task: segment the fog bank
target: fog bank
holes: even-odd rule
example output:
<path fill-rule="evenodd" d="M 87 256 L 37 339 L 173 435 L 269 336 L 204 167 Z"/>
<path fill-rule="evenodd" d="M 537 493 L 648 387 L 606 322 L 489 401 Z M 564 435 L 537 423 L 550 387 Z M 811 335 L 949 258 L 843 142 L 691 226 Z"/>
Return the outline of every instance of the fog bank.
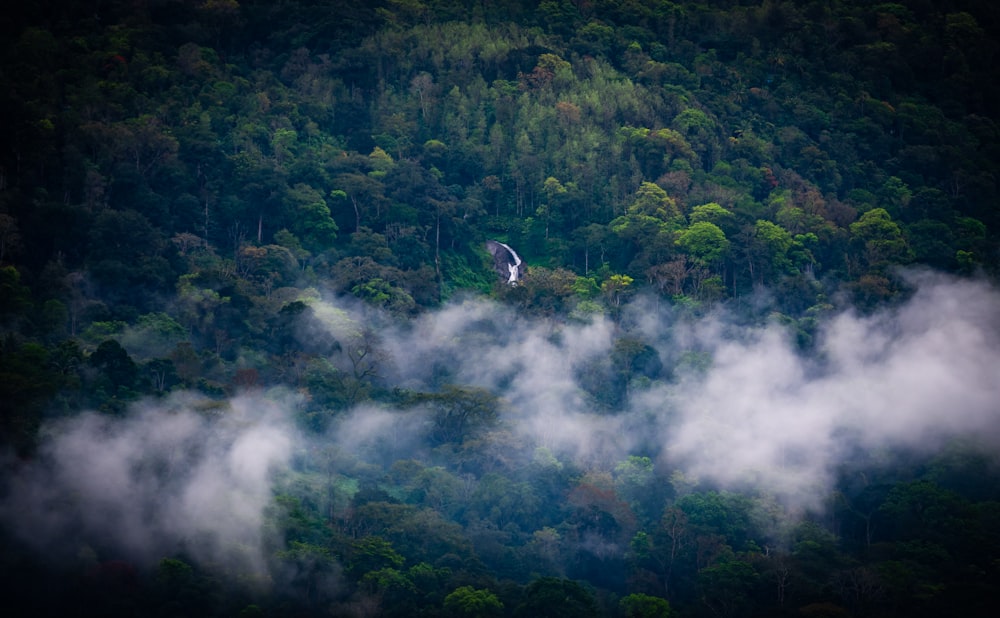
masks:
<path fill-rule="evenodd" d="M 835 473 L 857 453 L 904 447 L 928 454 L 957 438 L 1000 447 L 1000 293 L 986 283 L 923 273 L 910 276 L 917 292 L 900 306 L 866 316 L 845 310 L 821 324 L 813 351 L 800 351 L 787 328 L 776 323 L 743 327 L 723 313 L 696 319 L 636 302 L 621 322 L 635 325 L 627 333 L 618 322 L 599 316 L 585 324 L 532 319 L 482 299 L 453 304 L 403 325 L 380 321 L 376 372 L 383 387 L 431 393 L 448 384 L 484 388 L 502 398 L 498 428 L 514 438 L 502 453 L 503 465 L 526 468 L 537 446 L 585 470 L 610 470 L 629 455 L 655 456 L 660 473 L 683 475 L 687 487 L 712 486 L 771 494 L 792 511 L 819 507 L 832 489 Z M 78 552 L 68 541 L 80 540 L 145 562 L 181 552 L 205 563 L 237 564 L 247 572 L 264 573 L 264 513 L 276 490 L 276 473 L 290 468 L 294 451 L 331 446 L 385 468 L 400 459 L 434 460 L 426 410 L 369 402 L 335 414 L 327 435 L 304 437 L 291 420 L 304 404 L 300 399 L 243 395 L 222 403 L 179 392 L 164 400 L 137 404 L 122 418 L 87 413 L 45 425 L 36 459 L 10 465 L 0 515 L 6 527 L 43 553 Z M 663 366 L 650 374 L 630 373 L 627 403 L 620 411 L 600 406 L 582 382 L 620 379 L 622 370 L 611 362 L 623 337 L 650 348 Z M 316 300 L 307 334 L 320 328 L 346 345 L 358 345 L 370 323 L 355 307 Z"/>
<path fill-rule="evenodd" d="M 71 542 L 80 541 L 145 564 L 179 552 L 209 564 L 229 561 L 245 573 L 261 573 L 263 568 L 262 535 L 263 511 L 272 498 L 273 471 L 288 464 L 294 436 L 280 403 L 249 396 L 235 398 L 221 406 L 189 394 L 178 394 L 164 401 L 136 404 L 124 419 L 89 412 L 46 425 L 37 458 L 19 465 L 8 480 L 0 519 L 28 544 L 57 560 L 76 555 L 82 547 Z"/>

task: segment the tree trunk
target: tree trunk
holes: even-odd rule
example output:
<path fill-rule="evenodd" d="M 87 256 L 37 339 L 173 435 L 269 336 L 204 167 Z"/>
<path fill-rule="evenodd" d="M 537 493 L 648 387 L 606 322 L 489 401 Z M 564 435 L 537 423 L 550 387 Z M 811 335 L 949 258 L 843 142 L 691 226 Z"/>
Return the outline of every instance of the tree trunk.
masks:
<path fill-rule="evenodd" d="M 442 282 L 440 262 L 440 225 L 441 213 L 439 208 L 437 213 L 436 222 L 435 247 L 435 271 L 438 290 L 438 301 L 441 302 L 441 294 Z"/>

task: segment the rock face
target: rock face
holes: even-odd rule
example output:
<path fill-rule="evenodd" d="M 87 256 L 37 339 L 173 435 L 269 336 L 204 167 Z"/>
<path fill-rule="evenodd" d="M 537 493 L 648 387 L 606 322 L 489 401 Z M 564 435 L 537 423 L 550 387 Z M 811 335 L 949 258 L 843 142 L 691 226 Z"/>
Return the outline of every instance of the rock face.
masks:
<path fill-rule="evenodd" d="M 514 286 L 523 276 L 527 269 L 518 255 L 512 248 L 504 243 L 493 240 L 487 240 L 485 244 L 487 249 L 493 257 L 494 263 L 494 267 L 499 276 L 509 284 Z"/>

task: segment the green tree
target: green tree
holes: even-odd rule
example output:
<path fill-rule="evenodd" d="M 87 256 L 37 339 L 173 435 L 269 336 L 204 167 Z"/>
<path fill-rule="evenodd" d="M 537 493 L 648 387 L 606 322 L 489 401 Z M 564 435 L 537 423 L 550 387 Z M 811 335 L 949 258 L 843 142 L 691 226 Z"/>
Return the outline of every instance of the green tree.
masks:
<path fill-rule="evenodd" d="M 361 583 L 373 593 L 377 594 L 382 606 L 382 613 L 387 616 L 406 616 L 413 615 L 416 595 L 418 590 L 407 574 L 395 568 L 383 568 L 365 573 Z"/>
<path fill-rule="evenodd" d="M 351 172 L 338 175 L 334 179 L 335 188 L 331 193 L 335 209 L 343 208 L 340 204 L 349 204 L 353 213 L 355 231 L 359 230 L 363 223 L 373 227 L 381 223 L 384 217 L 389 211 L 390 206 L 389 201 L 384 194 L 385 187 L 379 178 L 384 177 L 387 169 L 392 167 L 376 167 L 373 171 L 366 174 Z M 347 225 L 338 209 L 336 218 Z M 372 159 L 379 161 L 383 159 Z"/>
<path fill-rule="evenodd" d="M 614 307 L 619 307 L 623 301 L 631 291 L 630 287 L 634 281 L 631 276 L 620 274 L 613 274 L 601 284 L 601 291 L 604 296 L 610 305 Z"/>
<path fill-rule="evenodd" d="M 5 337 L 0 343 L 0 440 L 9 447 L 13 446 L 20 453 L 29 454 L 35 443 L 42 415 L 62 385 L 73 377 L 80 358 L 79 350 L 71 345 L 63 346 L 51 352 L 38 343 L 29 342 L 18 344 L 10 338 Z M 54 367 L 53 361 L 59 362 Z"/>
<path fill-rule="evenodd" d="M 178 382 L 178 377 L 172 360 L 168 358 L 155 358 L 143 364 L 142 368 L 148 377 L 152 387 L 157 393 L 163 393 L 167 391 Z"/>
<path fill-rule="evenodd" d="M 480 519 L 493 523 L 499 530 L 515 522 L 529 527 L 540 507 L 539 500 L 531 485 L 526 482 L 516 482 L 500 474 L 491 472 L 483 475 L 469 503 L 469 512 L 477 515 Z"/>
<path fill-rule="evenodd" d="M 187 339 L 188 334 L 184 327 L 171 316 L 162 312 L 156 312 L 139 316 L 134 326 L 126 329 L 119 340 L 123 347 L 131 352 L 129 354 L 141 360 L 165 356 L 179 343 Z"/>
<path fill-rule="evenodd" d="M 503 605 L 495 594 L 489 590 L 483 589 L 477 589 L 471 586 L 461 586 L 446 596 L 444 600 L 444 608 L 449 615 L 458 618 L 488 618 L 502 615 Z"/>
<path fill-rule="evenodd" d="M 106 340 L 100 344 L 88 359 L 90 365 L 102 371 L 114 387 L 122 387 L 130 389 L 134 386 L 138 375 L 138 367 L 126 351 L 116 340 Z"/>
<path fill-rule="evenodd" d="M 720 492 L 711 491 L 687 494 L 676 502 L 676 506 L 685 512 L 691 525 L 700 532 L 722 535 L 729 544 L 742 551 L 752 542 L 753 532 L 750 513 L 752 504 L 746 496 L 730 492 Z"/>
<path fill-rule="evenodd" d="M 623 616 L 627 618 L 669 618 L 673 613 L 670 605 L 665 599 L 640 593 L 632 593 L 622 598 L 619 604 L 619 608 Z"/>
<path fill-rule="evenodd" d="M 629 214 L 654 217 L 665 222 L 678 220 L 680 213 L 676 201 L 668 195 L 666 191 L 657 184 L 650 182 L 643 182 L 636 191 L 635 198 L 628 210 Z"/>
<path fill-rule="evenodd" d="M 516 300 L 525 309 L 535 314 L 553 316 L 566 312 L 573 307 L 576 291 L 576 274 L 563 268 L 552 269 L 541 267 L 532 267 L 525 278 L 516 286 L 503 285 L 499 286 L 499 296 L 504 299 Z"/>
<path fill-rule="evenodd" d="M 576 581 L 551 577 L 543 577 L 532 582 L 525 588 L 523 601 L 516 609 L 514 615 L 520 618 L 538 617 L 551 618 L 596 618 L 600 613 L 593 595 Z"/>
<path fill-rule="evenodd" d="M 328 583 L 338 570 L 338 564 L 328 548 L 321 545 L 294 540 L 288 543 L 288 547 L 277 554 L 278 563 L 288 569 L 290 575 L 288 585 L 290 590 L 305 599 L 309 603 L 318 603 L 329 602 L 331 590 Z"/>
<path fill-rule="evenodd" d="M 666 191 L 654 183 L 644 182 L 637 191 L 633 202 L 628 208 L 625 214 L 611 221 L 610 226 L 613 233 L 626 242 L 629 252 L 626 257 L 629 261 L 629 269 L 641 274 L 652 265 L 665 261 L 672 257 L 676 249 L 675 245 L 676 235 L 683 221 L 675 200 L 667 195 Z"/>
<path fill-rule="evenodd" d="M 714 616 L 730 617 L 745 615 L 749 612 L 752 601 L 752 594 L 758 575 L 751 565 L 741 560 L 729 560 L 701 569 L 698 574 L 698 583 L 702 602 L 711 609 Z"/>
<path fill-rule="evenodd" d="M 923 479 L 905 483 L 901 483 L 893 487 L 878 510 L 884 516 L 890 519 L 890 530 L 896 539 L 919 539 L 928 541 L 943 540 L 958 524 L 958 518 L 965 513 L 968 506 L 963 498 L 954 492 L 943 488 L 931 481 Z"/>
<path fill-rule="evenodd" d="M 635 576 L 644 580 L 654 582 L 653 590 L 671 599 L 681 596 L 681 592 L 686 591 L 688 580 L 695 569 L 696 559 L 695 552 L 697 545 L 696 533 L 685 512 L 675 506 L 668 506 L 657 522 L 646 531 L 638 531 L 630 541 L 630 559 Z"/>
<path fill-rule="evenodd" d="M 720 227 L 728 235 L 735 231 L 734 226 L 736 219 L 732 212 L 715 202 L 708 203 L 695 206 L 691 210 L 688 216 L 689 222 L 693 224 L 701 222 L 707 222 L 712 223 Z"/>
<path fill-rule="evenodd" d="M 716 123 L 701 109 L 689 107 L 678 114 L 671 123 L 686 139 L 690 143 L 693 150 L 699 153 L 702 164 L 709 170 L 714 164 L 719 152 L 718 130 Z M 695 166 L 698 162 L 695 158 L 690 163 Z"/>
<path fill-rule="evenodd" d="M 603 266 L 608 248 L 611 243 L 612 232 L 607 225 L 592 223 L 586 226 L 575 229 L 573 233 L 573 238 L 578 251 L 582 251 L 584 260 L 584 276 L 589 276 L 591 269 L 591 255 L 595 250 L 599 251 L 599 259 L 596 263 L 597 267 Z"/>
<path fill-rule="evenodd" d="M 359 539 L 351 545 L 347 569 L 350 574 L 360 577 L 367 573 L 389 568 L 396 569 L 404 564 L 405 558 L 394 549 L 393 544 L 380 536 L 366 536 Z"/>
<path fill-rule="evenodd" d="M 656 350 L 638 338 L 632 337 L 619 337 L 613 344 L 610 358 L 612 367 L 623 386 L 624 398 L 623 404 L 627 404 L 633 388 L 633 381 L 640 385 L 658 377 L 663 368 Z"/>
<path fill-rule="evenodd" d="M 304 183 L 298 183 L 287 191 L 285 198 L 285 204 L 292 218 L 291 229 L 301 240 L 305 248 L 313 252 L 321 252 L 328 248 L 333 243 L 337 236 L 338 226 L 331 217 L 331 213 L 326 201 L 321 193 L 314 188 Z"/>
<path fill-rule="evenodd" d="M 294 129 L 286 128 L 277 128 L 272 135 L 270 144 L 275 163 L 279 166 L 283 165 L 293 156 L 298 139 L 298 134 Z"/>
<path fill-rule="evenodd" d="M 772 281 L 777 277 L 783 274 L 789 273 L 793 266 L 789 253 L 793 247 L 795 242 L 790 232 L 779 225 L 767 220 L 757 220 L 754 225 L 745 227 L 741 233 L 741 239 L 751 281 L 756 284 L 762 284 Z"/>
<path fill-rule="evenodd" d="M 545 227 L 545 239 L 549 240 L 550 227 L 554 224 L 557 226 L 561 224 L 561 205 L 563 200 L 567 193 L 567 189 L 557 178 L 550 176 L 543 182 L 542 192 L 545 197 L 545 203 L 538 207 L 536 215 L 540 217 L 544 223 Z"/>
<path fill-rule="evenodd" d="M 905 263 L 911 258 L 911 251 L 899 225 L 893 221 L 888 212 L 883 208 L 875 208 L 866 212 L 855 222 L 850 225 L 850 229 L 853 243 L 862 245 L 864 262 L 871 269 L 885 269 L 888 265 Z"/>
<path fill-rule="evenodd" d="M 615 482 L 618 493 L 627 500 L 634 511 L 646 517 L 653 516 L 662 509 L 664 496 L 662 486 L 655 473 L 652 460 L 646 456 L 632 455 L 615 465 L 614 472 Z"/>
<path fill-rule="evenodd" d="M 15 324 L 23 319 L 29 312 L 33 305 L 31 292 L 30 288 L 22 283 L 21 271 L 12 266 L 0 266 L 0 325 L 7 327 Z"/>
<path fill-rule="evenodd" d="M 497 422 L 501 399 L 486 389 L 469 386 L 446 385 L 439 392 L 419 394 L 412 399 L 412 403 L 429 406 L 431 416 L 431 436 L 436 443 L 459 443 L 468 437 L 492 427 Z"/>
<path fill-rule="evenodd" d="M 167 246 L 162 230 L 142 214 L 133 210 L 105 210 L 96 217 L 90 230 L 87 257 L 90 271 L 94 278 L 112 294 L 112 300 L 137 308 L 152 307 L 152 295 L 174 285 L 175 275 L 170 264 L 163 256 Z"/>
<path fill-rule="evenodd" d="M 681 231 L 677 238 L 677 245 L 686 253 L 692 257 L 696 264 L 707 267 L 714 266 L 723 260 L 729 251 L 730 243 L 722 229 L 715 224 L 708 221 L 699 221 L 692 224 L 687 228 Z"/>

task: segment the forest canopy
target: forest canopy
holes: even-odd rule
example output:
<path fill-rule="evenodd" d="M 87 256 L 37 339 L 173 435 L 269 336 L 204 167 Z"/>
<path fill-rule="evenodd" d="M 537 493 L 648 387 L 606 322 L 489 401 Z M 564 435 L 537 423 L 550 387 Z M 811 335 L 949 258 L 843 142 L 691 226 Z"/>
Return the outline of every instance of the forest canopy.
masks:
<path fill-rule="evenodd" d="M 52 0 L 7 7 L 0 29 L 0 427 L 2 572 L 25 611 L 123 614 L 406 616 L 798 616 L 987 615 L 1000 573 L 997 468 L 1000 223 L 1000 8 L 980 0 L 839 1 L 437 0 L 155 0 L 78 3 Z M 516 254 L 517 282 L 487 245 Z"/>

